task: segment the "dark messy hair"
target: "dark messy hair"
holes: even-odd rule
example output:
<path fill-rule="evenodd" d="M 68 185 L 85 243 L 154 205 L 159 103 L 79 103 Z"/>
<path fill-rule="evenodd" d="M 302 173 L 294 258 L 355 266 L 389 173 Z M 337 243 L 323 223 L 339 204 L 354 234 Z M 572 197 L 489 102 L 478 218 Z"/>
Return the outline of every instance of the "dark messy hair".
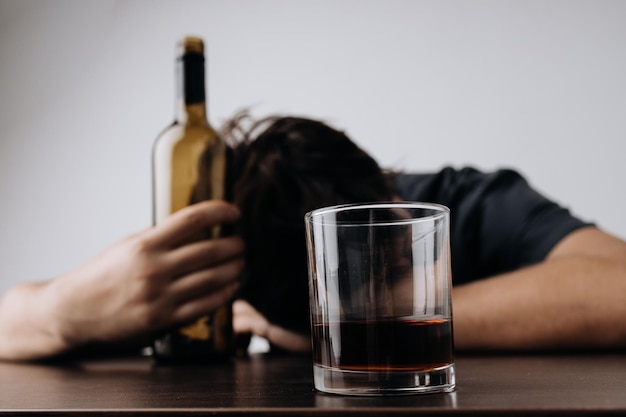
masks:
<path fill-rule="evenodd" d="M 309 332 L 308 280 L 305 238 L 304 213 L 325 206 L 348 203 L 391 200 L 394 194 L 391 179 L 380 167 L 377 162 L 340 131 L 334 129 L 322 122 L 305 118 L 272 116 L 255 122 L 247 112 L 242 112 L 223 125 L 222 134 L 232 151 L 233 200 L 243 213 L 239 231 L 246 244 L 246 261 L 247 269 L 241 296 L 246 299 L 270 321 L 288 329 L 303 333 Z"/>

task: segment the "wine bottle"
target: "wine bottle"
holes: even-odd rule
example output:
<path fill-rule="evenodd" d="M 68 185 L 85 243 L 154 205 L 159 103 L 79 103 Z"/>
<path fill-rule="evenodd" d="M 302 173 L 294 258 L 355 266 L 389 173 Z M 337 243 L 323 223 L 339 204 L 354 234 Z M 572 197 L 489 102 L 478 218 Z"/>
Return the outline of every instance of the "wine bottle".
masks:
<path fill-rule="evenodd" d="M 176 64 L 177 93 L 175 119 L 156 139 L 153 150 L 153 221 L 158 224 L 171 214 L 191 204 L 210 199 L 227 199 L 227 170 L 228 148 L 208 122 L 206 100 L 204 42 L 200 37 L 185 37 L 178 45 Z M 228 303 L 210 314 L 184 326 L 172 329 L 155 337 L 152 348 L 154 360 L 161 363 L 201 362 L 227 360 L 233 351 L 232 304 Z M 195 239 L 218 237 L 223 231 L 219 226 L 207 232 L 199 232 Z"/>

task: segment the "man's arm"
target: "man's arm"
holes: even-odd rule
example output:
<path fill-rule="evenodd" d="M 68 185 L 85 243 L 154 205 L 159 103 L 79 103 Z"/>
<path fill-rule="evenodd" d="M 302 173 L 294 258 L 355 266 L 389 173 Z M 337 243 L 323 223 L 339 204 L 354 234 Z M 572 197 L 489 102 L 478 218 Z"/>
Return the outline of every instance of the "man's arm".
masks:
<path fill-rule="evenodd" d="M 184 242 L 200 230 L 211 228 L 218 224 L 235 221 L 240 214 L 235 207 L 224 202 L 212 201 L 197 204 L 177 212 L 160 225 L 124 239 L 76 270 L 46 283 L 20 285 L 8 291 L 0 300 L 0 360 L 33 360 L 53 356 L 87 344 L 102 342 L 108 343 L 123 342 L 180 323 L 188 322 L 213 310 L 233 296 L 238 286 L 238 278 L 243 268 L 243 242 L 237 237 L 219 238 L 190 243 Z"/>
<path fill-rule="evenodd" d="M 571 233 L 555 246 L 544 262 L 509 273 L 455 287 L 453 293 L 455 344 L 458 349 L 494 349 L 613 348 L 626 346 L 626 252 L 626 242 L 592 227 L 587 227 Z"/>

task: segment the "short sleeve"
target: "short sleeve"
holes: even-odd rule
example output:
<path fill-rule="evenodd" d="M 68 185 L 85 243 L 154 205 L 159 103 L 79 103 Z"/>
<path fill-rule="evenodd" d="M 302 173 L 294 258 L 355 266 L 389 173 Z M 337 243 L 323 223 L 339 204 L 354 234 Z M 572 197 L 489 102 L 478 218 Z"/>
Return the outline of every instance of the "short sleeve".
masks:
<path fill-rule="evenodd" d="M 501 170 L 490 173 L 484 173 L 472 168 L 458 170 L 447 168 L 436 174 L 403 174 L 394 178 L 399 195 L 406 200 L 435 202 L 450 207 L 451 250 L 453 282 L 459 284 L 517 269 L 543 260 L 554 246 L 569 233 L 588 224 L 572 216 L 567 209 L 548 199 L 530 187 L 527 181 L 518 173 L 512 170 Z"/>

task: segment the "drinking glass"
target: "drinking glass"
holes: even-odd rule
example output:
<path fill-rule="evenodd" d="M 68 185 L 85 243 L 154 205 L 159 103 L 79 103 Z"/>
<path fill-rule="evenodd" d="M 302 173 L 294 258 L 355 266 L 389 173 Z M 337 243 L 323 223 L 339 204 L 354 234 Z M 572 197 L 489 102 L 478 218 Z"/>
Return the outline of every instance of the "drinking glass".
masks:
<path fill-rule="evenodd" d="M 315 389 L 328 393 L 362 395 L 390 395 L 420 393 L 449 392 L 455 390 L 455 373 L 452 322 L 449 229 L 449 208 L 438 204 L 410 202 L 387 202 L 335 206 L 314 210 L 305 215 L 308 258 L 314 377 Z"/>

